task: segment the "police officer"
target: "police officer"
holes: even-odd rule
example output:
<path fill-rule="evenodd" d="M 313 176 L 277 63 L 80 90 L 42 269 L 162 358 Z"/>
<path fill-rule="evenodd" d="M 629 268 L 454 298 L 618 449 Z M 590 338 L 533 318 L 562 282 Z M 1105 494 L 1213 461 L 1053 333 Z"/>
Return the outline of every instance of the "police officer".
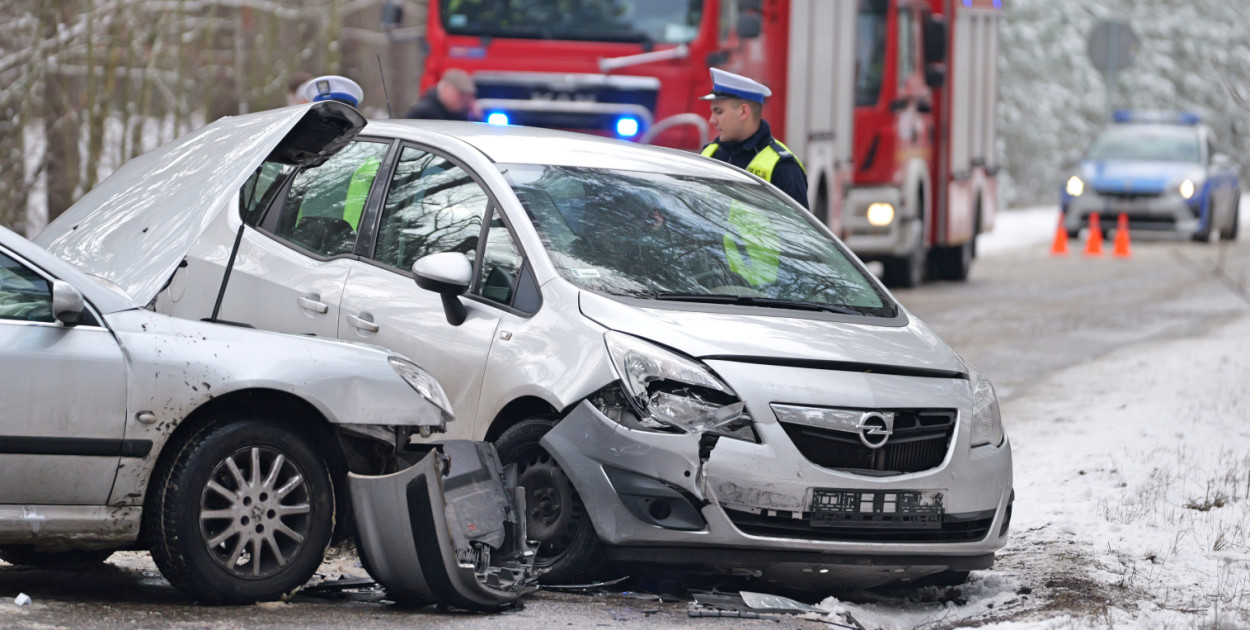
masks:
<path fill-rule="evenodd" d="M 767 86 L 745 77 L 712 67 L 713 91 L 700 99 L 711 101 L 711 114 L 709 121 L 718 133 L 718 137 L 703 149 L 702 155 L 723 161 L 744 169 L 766 180 L 788 194 L 805 208 L 809 207 L 807 196 L 807 181 L 804 167 L 795 155 L 772 135 L 768 122 L 762 119 L 762 108 L 765 98 L 772 95 Z"/>

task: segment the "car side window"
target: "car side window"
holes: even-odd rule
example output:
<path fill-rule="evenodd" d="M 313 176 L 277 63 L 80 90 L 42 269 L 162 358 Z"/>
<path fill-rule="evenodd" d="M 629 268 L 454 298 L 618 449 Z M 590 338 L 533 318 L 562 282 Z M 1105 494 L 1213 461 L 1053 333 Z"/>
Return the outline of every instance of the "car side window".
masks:
<path fill-rule="evenodd" d="M 295 175 L 285 198 L 277 209 L 277 216 L 265 221 L 266 225 L 275 235 L 319 255 L 327 257 L 351 253 L 355 247 L 359 225 L 369 193 L 389 145 L 384 143 L 363 141 L 351 144 L 319 166 L 303 169 Z"/>
<path fill-rule="evenodd" d="M 0 253 L 0 320 L 16 320 L 20 321 L 53 322 L 51 286 L 47 280 L 7 255 Z"/>
<path fill-rule="evenodd" d="M 407 147 L 401 152 L 382 211 L 374 257 L 378 262 L 405 271 L 409 271 L 415 261 L 429 254 L 445 252 L 460 252 L 473 259 L 476 255 L 482 222 L 489 199 L 486 193 L 466 171 L 444 157 L 412 147 Z"/>
<path fill-rule="evenodd" d="M 515 294 L 523 263 L 523 258 L 520 251 L 507 228 L 499 217 L 495 216 L 492 220 L 487 236 L 479 278 L 477 293 L 483 297 L 506 305 L 511 303 Z"/>

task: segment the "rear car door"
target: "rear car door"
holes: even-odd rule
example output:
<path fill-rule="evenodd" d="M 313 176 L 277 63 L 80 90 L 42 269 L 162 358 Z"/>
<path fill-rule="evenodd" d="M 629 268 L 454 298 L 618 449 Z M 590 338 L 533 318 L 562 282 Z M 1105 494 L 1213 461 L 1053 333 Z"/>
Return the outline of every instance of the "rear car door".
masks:
<path fill-rule="evenodd" d="M 116 340 L 88 309 L 81 324 L 71 327 L 62 326 L 52 317 L 52 279 L 9 251 L 0 250 L 0 407 L 0 504 L 29 504 L 104 505 L 111 491 L 123 446 L 123 435 L 126 418 L 126 360 Z"/>
<path fill-rule="evenodd" d="M 220 318 L 274 331 L 332 337 L 338 334 L 339 302 L 348 271 L 357 262 L 356 247 L 362 219 L 373 192 L 375 179 L 390 148 L 389 141 L 355 141 L 321 165 L 288 172 L 288 168 L 266 162 L 257 178 L 271 181 L 276 190 L 266 195 L 264 182 L 250 181 L 243 189 L 245 222 L 258 229 L 245 232 L 223 300 Z M 252 211 L 249 196 L 262 208 Z"/>
<path fill-rule="evenodd" d="M 418 288 L 410 269 L 424 255 L 459 251 L 472 261 L 477 275 L 483 270 L 479 262 L 483 248 L 483 223 L 492 202 L 484 186 L 471 171 L 442 153 L 407 144 L 399 152 L 378 217 L 378 228 L 366 263 L 353 267 L 342 296 L 340 338 L 382 345 L 409 356 L 431 372 L 442 383 L 459 421 L 448 426 L 448 437 L 479 437 L 472 435 L 486 358 L 502 311 L 497 300 L 482 298 L 482 280 L 475 280 L 469 294 L 461 298 L 468 308 L 468 317 L 459 327 L 448 324 L 439 294 Z M 505 283 L 498 272 L 495 281 Z"/>

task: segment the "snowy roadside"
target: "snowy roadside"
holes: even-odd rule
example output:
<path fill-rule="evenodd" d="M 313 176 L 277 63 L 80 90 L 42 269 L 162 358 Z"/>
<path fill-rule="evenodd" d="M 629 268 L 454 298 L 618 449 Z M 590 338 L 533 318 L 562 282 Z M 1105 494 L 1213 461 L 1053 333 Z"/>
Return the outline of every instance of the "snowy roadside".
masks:
<path fill-rule="evenodd" d="M 1014 630 L 1020 628 L 1250 628 L 1250 424 L 1250 395 L 1250 316 L 1209 331 L 1193 331 L 1199 336 L 1134 347 L 1053 374 L 1005 404 L 1002 413 L 1013 446 L 1016 500 L 1011 539 L 991 571 L 974 572 L 966 585 L 948 588 L 928 587 L 877 597 L 858 594 L 824 600 L 820 606 L 832 612 L 847 611 L 868 629 L 982 627 Z M 978 243 L 980 253 L 1046 245 L 1053 236 L 1057 217 L 1054 207 L 1006 212 L 995 231 Z M 843 623 L 848 619 L 833 613 L 826 619 Z"/>

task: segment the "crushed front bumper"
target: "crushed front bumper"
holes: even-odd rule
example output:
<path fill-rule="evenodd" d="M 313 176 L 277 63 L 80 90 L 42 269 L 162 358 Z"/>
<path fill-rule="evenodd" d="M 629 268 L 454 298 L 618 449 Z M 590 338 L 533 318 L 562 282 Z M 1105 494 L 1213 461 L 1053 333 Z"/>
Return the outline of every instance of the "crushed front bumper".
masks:
<path fill-rule="evenodd" d="M 766 575 L 813 574 L 866 586 L 921 576 L 944 570 L 969 570 L 990 567 L 994 552 L 1005 544 L 1012 494 L 1010 443 L 969 449 L 971 396 L 966 380 L 842 373 L 834 380 L 823 370 L 714 361 L 708 364 L 740 393 L 754 419 L 761 443 L 691 434 L 654 433 L 626 428 L 603 415 L 587 401 L 580 404 L 541 441 L 573 481 L 599 534 L 616 558 L 754 571 Z M 814 464 L 798 449 L 769 406 L 771 401 L 827 407 L 831 395 L 845 406 L 858 409 L 948 407 L 959 417 L 941 464 L 922 471 L 889 475 L 857 474 Z M 829 527 L 814 516 L 813 495 L 831 490 L 870 493 L 879 501 L 886 496 L 941 495 L 941 525 L 918 528 L 873 524 Z"/>
<path fill-rule="evenodd" d="M 441 442 L 416 464 L 396 473 L 380 476 L 348 475 L 348 484 L 358 531 L 361 560 L 367 571 L 398 601 L 408 604 L 436 603 L 475 611 L 496 611 L 512 605 L 522 594 L 534 588 L 533 562 L 535 555 L 525 538 L 524 491 L 516 486 L 515 469 L 503 469 L 493 446 L 482 442 L 455 440 Z"/>

